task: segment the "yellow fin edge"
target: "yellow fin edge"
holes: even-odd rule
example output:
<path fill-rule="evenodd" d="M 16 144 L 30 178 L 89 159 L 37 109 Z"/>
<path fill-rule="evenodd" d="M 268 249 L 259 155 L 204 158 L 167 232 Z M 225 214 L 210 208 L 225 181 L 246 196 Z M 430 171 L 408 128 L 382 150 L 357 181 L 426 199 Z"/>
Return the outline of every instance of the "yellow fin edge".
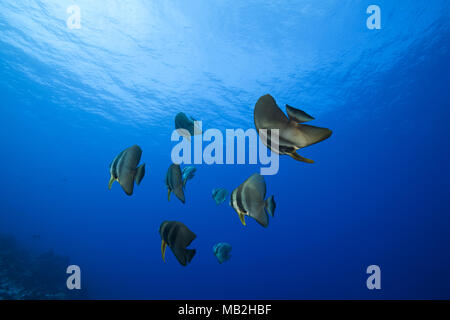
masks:
<path fill-rule="evenodd" d="M 290 156 L 294 159 L 298 161 L 299 161 L 312 164 L 313 162 L 314 164 L 314 160 L 308 159 L 301 156 L 299 154 L 295 152 L 291 153 L 288 155 Z"/>
<path fill-rule="evenodd" d="M 110 190 L 114 181 L 116 180 L 114 178 L 111 174 L 110 180 L 108 185 L 108 189 Z"/>
<path fill-rule="evenodd" d="M 165 253 L 167 245 L 167 243 L 163 240 L 162 239 L 161 248 L 162 258 L 165 264 Z"/>
<path fill-rule="evenodd" d="M 245 217 L 245 215 L 241 213 L 238 213 L 241 223 L 245 226 L 246 226 Z"/>

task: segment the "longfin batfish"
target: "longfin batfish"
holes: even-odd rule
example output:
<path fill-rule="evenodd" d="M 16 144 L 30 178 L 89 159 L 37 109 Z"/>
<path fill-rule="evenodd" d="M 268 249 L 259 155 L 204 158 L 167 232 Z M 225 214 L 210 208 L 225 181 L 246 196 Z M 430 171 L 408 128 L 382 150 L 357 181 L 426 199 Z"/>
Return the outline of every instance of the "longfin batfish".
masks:
<path fill-rule="evenodd" d="M 119 155 L 114 158 L 109 167 L 110 171 L 110 179 L 108 187 L 110 190 L 114 181 L 118 181 L 121 186 L 127 195 L 133 195 L 134 182 L 138 185 L 140 184 L 145 174 L 145 163 L 138 167 L 142 153 L 141 149 L 138 145 L 134 145 L 122 151 Z"/>
<path fill-rule="evenodd" d="M 196 135 L 202 134 L 202 132 L 201 127 L 198 126 L 195 119 L 191 117 L 189 119 L 188 117 L 185 113 L 181 112 L 176 115 L 175 120 L 175 128 L 176 130 L 180 135 L 186 137 L 190 142 L 190 137 Z"/>
<path fill-rule="evenodd" d="M 265 200 L 266 192 L 266 185 L 263 177 L 259 174 L 255 173 L 234 190 L 231 195 L 230 204 L 237 213 L 243 225 L 246 226 L 245 216 L 249 216 L 255 219 L 261 226 L 268 227 L 268 214 L 270 214 L 273 218 L 276 206 L 273 195 Z"/>
<path fill-rule="evenodd" d="M 213 248 L 214 255 L 215 255 L 217 259 L 220 264 L 224 262 L 229 260 L 231 257 L 231 253 L 232 247 L 231 245 L 227 243 L 222 242 L 214 245 Z"/>
<path fill-rule="evenodd" d="M 187 166 L 183 168 L 182 173 L 183 187 L 185 187 L 188 180 L 192 179 L 193 178 L 196 171 L 196 168 L 193 166 Z"/>
<path fill-rule="evenodd" d="M 267 94 L 259 98 L 254 109 L 254 118 L 255 126 L 264 144 L 273 151 L 280 154 L 286 154 L 299 161 L 310 163 L 314 163 L 314 161 L 303 157 L 298 154 L 296 150 L 306 147 L 324 140 L 331 136 L 332 132 L 330 129 L 301 124 L 315 119 L 303 111 L 286 105 L 288 117 L 280 109 L 271 95 Z M 272 129 L 279 129 L 279 144 L 274 143 L 270 138 Z M 260 132 L 260 129 L 266 129 L 267 133 Z"/>
<path fill-rule="evenodd" d="M 224 202 L 225 201 L 228 194 L 228 192 L 226 189 L 222 188 L 217 188 L 212 190 L 212 196 L 217 205 L 218 205 Z"/>
<path fill-rule="evenodd" d="M 164 263 L 165 261 L 165 254 L 167 245 L 171 249 L 178 261 L 181 265 L 186 266 L 192 259 L 196 253 L 196 249 L 186 249 L 190 244 L 196 237 L 196 236 L 187 226 L 180 222 L 174 221 L 165 221 L 160 225 L 159 232 L 162 241 L 161 246 L 161 252 Z"/>
<path fill-rule="evenodd" d="M 181 170 L 180 165 L 175 164 L 171 164 L 171 165 L 168 169 L 166 176 L 166 185 L 168 189 L 168 199 L 170 202 L 170 194 L 172 191 L 183 204 L 185 203 L 185 197 L 183 189 L 183 185 L 182 174 Z"/>

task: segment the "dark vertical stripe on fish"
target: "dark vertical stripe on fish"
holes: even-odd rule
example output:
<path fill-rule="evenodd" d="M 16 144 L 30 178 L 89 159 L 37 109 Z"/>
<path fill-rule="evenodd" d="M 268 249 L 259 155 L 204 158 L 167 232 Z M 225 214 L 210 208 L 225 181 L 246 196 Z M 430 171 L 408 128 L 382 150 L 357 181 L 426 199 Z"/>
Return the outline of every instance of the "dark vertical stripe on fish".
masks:
<path fill-rule="evenodd" d="M 243 195 L 243 188 L 239 187 L 236 193 L 236 203 L 238 207 L 241 212 L 247 212 L 244 207 L 243 202 L 242 193 Z"/>
<path fill-rule="evenodd" d="M 162 233 L 162 237 L 164 241 L 168 242 L 168 236 L 171 228 L 170 227 L 169 223 L 166 223 L 163 228 Z"/>

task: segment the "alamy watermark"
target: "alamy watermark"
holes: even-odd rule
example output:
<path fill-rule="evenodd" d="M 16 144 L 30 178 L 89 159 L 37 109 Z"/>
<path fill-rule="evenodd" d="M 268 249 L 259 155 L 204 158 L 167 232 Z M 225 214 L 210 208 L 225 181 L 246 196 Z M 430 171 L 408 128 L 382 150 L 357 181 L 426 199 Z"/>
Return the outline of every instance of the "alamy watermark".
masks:
<path fill-rule="evenodd" d="M 66 24 L 69 29 L 81 29 L 81 10 L 79 6 L 77 5 L 71 5 L 66 10 L 68 14 L 70 14 L 66 21 Z"/>
<path fill-rule="evenodd" d="M 225 139 L 222 132 L 217 129 L 209 129 L 201 134 L 190 135 L 188 131 L 183 129 L 173 130 L 171 137 L 171 141 L 178 142 L 172 149 L 171 156 L 172 162 L 176 164 L 200 164 L 204 163 L 209 165 L 214 164 L 245 164 L 247 159 L 249 164 L 258 164 L 265 166 L 260 168 L 260 175 L 273 175 L 277 173 L 279 169 L 279 154 L 277 153 L 279 141 L 279 129 L 273 129 L 269 130 L 261 129 L 258 136 L 258 132 L 252 128 L 245 131 L 242 129 L 225 129 Z M 193 126 L 202 132 L 202 121 L 195 121 Z M 270 144 L 272 152 L 265 146 Z M 207 145 L 203 147 L 206 141 Z"/>
<path fill-rule="evenodd" d="M 367 267 L 366 272 L 366 273 L 371 275 L 367 278 L 366 285 L 369 290 L 375 290 L 373 289 L 380 290 L 381 288 L 381 270 L 379 266 L 377 265 L 371 265 Z"/>
<path fill-rule="evenodd" d="M 366 13 L 371 15 L 367 18 L 366 24 L 367 28 L 371 30 L 377 29 L 377 30 L 381 29 L 381 10 L 379 6 L 377 5 L 371 5 L 367 8 Z"/>
<path fill-rule="evenodd" d="M 67 278 L 66 283 L 67 289 L 72 290 L 77 289 L 75 290 L 80 290 L 81 288 L 81 270 L 79 266 L 77 265 L 71 265 L 67 267 L 66 273 L 71 275 Z"/>

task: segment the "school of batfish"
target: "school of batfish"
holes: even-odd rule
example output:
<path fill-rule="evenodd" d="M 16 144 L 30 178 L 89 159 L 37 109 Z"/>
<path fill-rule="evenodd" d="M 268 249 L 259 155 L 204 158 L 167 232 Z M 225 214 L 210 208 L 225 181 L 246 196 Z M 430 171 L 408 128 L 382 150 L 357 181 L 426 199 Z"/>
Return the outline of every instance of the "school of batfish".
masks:
<path fill-rule="evenodd" d="M 281 155 L 289 155 L 295 160 L 313 164 L 314 161 L 303 157 L 296 152 L 298 150 L 329 138 L 333 132 L 329 129 L 308 125 L 304 123 L 315 119 L 303 111 L 286 105 L 287 117 L 281 110 L 271 95 L 267 94 L 258 99 L 254 108 L 254 123 L 257 131 L 266 147 L 272 151 Z M 251 217 L 264 227 L 269 225 L 269 216 L 274 217 L 276 206 L 275 199 L 273 195 L 266 198 L 266 184 L 262 175 L 254 173 L 231 192 L 229 204 L 236 212 L 242 224 L 246 226 L 245 216 Z M 109 190 L 116 180 L 127 195 L 132 196 L 135 182 L 138 186 L 145 176 L 145 163 L 140 165 L 142 150 L 139 146 L 134 145 L 119 153 L 113 160 L 109 166 L 110 173 Z M 187 248 L 196 237 L 195 233 L 190 230 L 186 225 L 178 221 L 163 221 L 158 230 L 161 238 L 161 252 L 164 263 L 167 245 L 180 264 L 186 266 L 194 257 L 196 250 Z M 165 180 L 168 191 L 168 201 L 172 192 L 184 204 L 186 200 L 184 192 L 187 181 L 193 178 L 197 168 L 191 166 L 187 166 L 181 169 L 180 165 L 171 163 L 168 169 Z M 191 136 L 202 134 L 201 130 L 195 124 L 196 120 L 181 112 L 175 116 L 175 130 L 190 141 Z M 231 256 L 231 244 L 220 242 L 213 246 L 213 252 L 219 263 L 229 260 Z M 212 197 L 218 206 L 228 198 L 228 191 L 223 188 L 212 189 Z M 271 130 L 278 129 L 278 144 L 271 140 Z"/>

